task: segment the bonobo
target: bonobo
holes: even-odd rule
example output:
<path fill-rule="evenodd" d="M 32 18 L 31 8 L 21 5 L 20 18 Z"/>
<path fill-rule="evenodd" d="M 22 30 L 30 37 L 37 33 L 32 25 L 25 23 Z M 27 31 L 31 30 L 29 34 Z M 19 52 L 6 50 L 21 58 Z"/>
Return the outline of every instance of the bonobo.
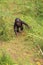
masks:
<path fill-rule="evenodd" d="M 23 31 L 23 24 L 27 26 L 29 28 L 28 24 L 25 23 L 25 22 L 18 18 L 16 18 L 14 24 L 14 30 L 15 34 L 20 33 L 18 32 Z"/>

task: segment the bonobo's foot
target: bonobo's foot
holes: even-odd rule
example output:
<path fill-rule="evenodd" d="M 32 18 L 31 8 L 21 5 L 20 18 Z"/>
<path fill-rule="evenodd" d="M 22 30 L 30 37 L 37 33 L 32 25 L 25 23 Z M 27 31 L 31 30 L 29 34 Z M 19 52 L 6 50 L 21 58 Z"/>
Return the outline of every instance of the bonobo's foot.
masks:
<path fill-rule="evenodd" d="M 16 32 L 15 35 L 18 36 L 19 36 L 20 32 Z"/>
<path fill-rule="evenodd" d="M 22 33 L 24 31 L 19 31 L 19 33 Z"/>
<path fill-rule="evenodd" d="M 18 34 L 16 31 L 15 33 L 16 37 Z"/>

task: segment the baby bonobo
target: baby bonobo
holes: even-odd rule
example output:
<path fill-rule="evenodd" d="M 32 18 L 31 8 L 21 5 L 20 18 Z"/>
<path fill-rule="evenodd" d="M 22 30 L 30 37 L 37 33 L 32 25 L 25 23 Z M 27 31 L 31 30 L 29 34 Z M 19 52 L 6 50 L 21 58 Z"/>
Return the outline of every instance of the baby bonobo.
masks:
<path fill-rule="evenodd" d="M 27 24 L 20 19 L 18 18 L 16 18 L 14 24 L 14 31 L 17 36 L 17 33 L 21 32 L 22 30 L 23 32 L 23 27 L 25 24 L 28 28 L 31 28 L 27 25 L 29 24 Z M 24 24 L 24 25 L 23 25 L 23 24 Z"/>

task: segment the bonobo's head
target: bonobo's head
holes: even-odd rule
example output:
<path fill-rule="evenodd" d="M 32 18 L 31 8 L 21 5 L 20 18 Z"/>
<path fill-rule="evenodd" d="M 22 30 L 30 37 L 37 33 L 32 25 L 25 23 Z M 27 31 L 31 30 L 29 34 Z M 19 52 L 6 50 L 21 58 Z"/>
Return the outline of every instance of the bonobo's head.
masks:
<path fill-rule="evenodd" d="M 16 22 L 22 21 L 18 18 L 16 18 L 15 21 L 18 21 Z"/>
<path fill-rule="evenodd" d="M 17 25 L 21 25 L 21 20 L 18 18 L 16 18 L 15 21 Z"/>

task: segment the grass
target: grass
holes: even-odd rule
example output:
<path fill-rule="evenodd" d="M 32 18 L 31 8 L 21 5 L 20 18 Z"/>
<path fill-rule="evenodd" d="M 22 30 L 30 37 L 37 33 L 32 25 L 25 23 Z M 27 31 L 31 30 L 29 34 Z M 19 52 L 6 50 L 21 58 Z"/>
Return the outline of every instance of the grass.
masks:
<path fill-rule="evenodd" d="M 11 1 L 9 0 L 0 0 L 0 49 L 2 49 L 6 50 L 6 54 L 7 52 L 12 58 L 16 64 L 14 65 L 18 64 L 16 65 L 34 65 L 38 63 L 36 62 L 40 62 L 41 65 L 43 62 L 41 61 L 43 61 L 41 53 L 40 54 L 38 47 L 37 49 L 37 45 L 41 45 L 40 46 L 43 52 L 43 6 L 42 8 L 43 4 L 43 1 L 41 0 L 37 1 L 39 0 L 35 1 L 37 0 L 32 1 L 34 0 L 24 0 L 26 1 L 22 0 L 14 0 L 16 1 L 12 0 Z M 19 18 L 26 22 L 27 24 L 31 26 L 31 29 L 27 29 L 24 25 L 24 32 L 22 33 L 17 37 L 15 36 L 13 28 L 15 18 Z M 8 56 L 9 64 L 10 62 L 9 58 Z M 0 57 L 1 59 L 1 55 Z M 11 65 L 10 63 L 9 65 Z"/>
<path fill-rule="evenodd" d="M 0 53 L 1 51 L 0 56 L 0 65 L 16 65 L 16 63 L 14 63 L 12 59 L 9 57 L 11 56 L 6 53 L 5 54 L 5 49 L 4 52 L 1 48 L 1 50 Z"/>

